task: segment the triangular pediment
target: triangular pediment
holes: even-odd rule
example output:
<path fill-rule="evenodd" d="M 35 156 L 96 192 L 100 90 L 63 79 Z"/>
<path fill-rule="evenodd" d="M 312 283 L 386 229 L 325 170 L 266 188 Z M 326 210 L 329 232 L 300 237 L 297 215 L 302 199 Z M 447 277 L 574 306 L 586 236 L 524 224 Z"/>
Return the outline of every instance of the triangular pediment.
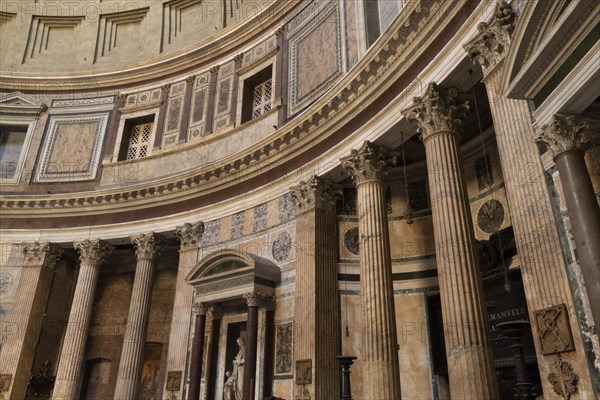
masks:
<path fill-rule="evenodd" d="M 17 91 L 6 94 L 0 94 L 0 114 L 17 115 L 39 115 L 39 113 L 46 110 L 47 108 L 46 104 L 38 101 L 32 97 Z"/>

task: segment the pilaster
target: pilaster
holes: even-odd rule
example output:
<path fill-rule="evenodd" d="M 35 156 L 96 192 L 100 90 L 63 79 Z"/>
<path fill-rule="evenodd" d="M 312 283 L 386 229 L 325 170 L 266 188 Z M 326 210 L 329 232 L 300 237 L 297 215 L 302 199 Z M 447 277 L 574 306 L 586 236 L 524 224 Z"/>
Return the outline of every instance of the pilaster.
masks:
<path fill-rule="evenodd" d="M 24 257 L 23 266 L 12 309 L 9 322 L 14 330 L 14 334 L 7 336 L 0 353 L 0 374 L 10 375 L 10 382 L 7 390 L 0 394 L 4 398 L 12 400 L 19 400 L 24 398 L 42 325 L 43 318 L 51 288 L 56 265 L 63 253 L 55 244 L 35 242 L 22 244 Z"/>
<path fill-rule="evenodd" d="M 295 308 L 294 361 L 309 360 L 312 367 L 310 383 L 297 386 L 304 396 L 307 391 L 313 399 L 333 399 L 338 397 L 337 366 L 336 355 L 338 347 L 338 324 L 337 255 L 335 204 L 335 194 L 330 183 L 316 176 L 305 182 L 301 181 L 299 185 L 289 188 L 296 207 L 296 234 L 297 242 Z"/>

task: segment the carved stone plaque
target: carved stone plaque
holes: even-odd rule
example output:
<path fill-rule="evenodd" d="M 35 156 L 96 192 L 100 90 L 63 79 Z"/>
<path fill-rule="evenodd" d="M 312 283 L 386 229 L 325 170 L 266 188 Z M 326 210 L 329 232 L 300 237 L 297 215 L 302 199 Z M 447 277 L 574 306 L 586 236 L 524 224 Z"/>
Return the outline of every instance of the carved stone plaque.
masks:
<path fill-rule="evenodd" d="M 169 371 L 167 377 L 166 391 L 179 391 L 181 388 L 181 383 L 182 371 Z"/>
<path fill-rule="evenodd" d="M 1 374 L 0 377 L 0 393 L 5 392 L 9 390 L 12 378 L 12 374 Z"/>
<path fill-rule="evenodd" d="M 295 383 L 299 385 L 310 384 L 312 383 L 312 359 L 307 359 L 303 360 L 296 360 L 296 366 Z"/>
<path fill-rule="evenodd" d="M 569 322 L 568 312 L 565 303 L 541 310 L 534 311 L 537 333 L 540 339 L 541 353 L 545 355 L 575 350 L 574 349 L 573 339 Z"/>

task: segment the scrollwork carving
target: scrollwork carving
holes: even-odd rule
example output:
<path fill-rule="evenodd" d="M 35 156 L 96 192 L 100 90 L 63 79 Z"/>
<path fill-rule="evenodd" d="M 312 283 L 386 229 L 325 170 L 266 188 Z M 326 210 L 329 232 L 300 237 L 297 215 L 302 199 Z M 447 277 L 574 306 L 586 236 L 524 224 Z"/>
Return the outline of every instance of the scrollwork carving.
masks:
<path fill-rule="evenodd" d="M 313 208 L 320 208 L 332 210 L 335 205 L 335 194 L 329 181 L 325 180 L 315 175 L 307 181 L 300 181 L 299 185 L 291 187 L 290 190 L 291 196 L 296 206 L 296 213 L 301 214 Z"/>
<path fill-rule="evenodd" d="M 471 108 L 468 100 L 463 102 L 460 100 L 458 91 L 453 88 L 447 89 L 431 82 L 423 96 L 414 97 L 413 101 L 414 105 L 401 112 L 406 117 L 408 121 L 416 125 L 423 141 L 428 139 L 433 134 L 440 132 L 454 132 L 459 135 L 462 130 L 462 122 Z"/>
<path fill-rule="evenodd" d="M 496 67 L 504 57 L 507 50 L 511 42 L 511 37 L 515 27 L 515 14 L 510 4 L 503 0 L 498 2 L 493 16 L 491 20 L 487 22 L 481 22 L 478 26 L 478 35 L 466 45 L 464 47 L 471 59 L 480 64 L 486 74 Z"/>
<path fill-rule="evenodd" d="M 99 264 L 113 251 L 114 247 L 106 242 L 99 240 L 84 240 L 74 242 L 74 248 L 79 251 L 80 257 L 80 262 L 83 264 Z"/>
<path fill-rule="evenodd" d="M 352 176 L 355 185 L 366 181 L 383 181 L 387 174 L 388 169 L 396 165 L 399 153 L 391 151 L 385 146 L 374 144 L 366 140 L 362 147 L 358 150 L 352 150 L 351 155 L 340 160 L 344 169 L 348 173 Z"/>
<path fill-rule="evenodd" d="M 564 152 L 578 149 L 582 149 L 581 134 L 589 128 L 589 123 L 578 119 L 575 115 L 558 114 L 554 114 L 553 118 L 551 123 L 543 125 L 539 130 L 535 140 L 538 142 L 542 142 L 547 144 L 553 152 L 555 157 Z"/>

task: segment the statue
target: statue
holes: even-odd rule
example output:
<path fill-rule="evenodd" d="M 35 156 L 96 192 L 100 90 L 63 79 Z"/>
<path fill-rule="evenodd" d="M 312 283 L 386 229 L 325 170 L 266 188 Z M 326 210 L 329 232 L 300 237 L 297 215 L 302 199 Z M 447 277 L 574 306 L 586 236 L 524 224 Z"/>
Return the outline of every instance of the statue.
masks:
<path fill-rule="evenodd" d="M 232 372 L 226 372 L 227 379 L 224 385 L 224 392 L 223 400 L 242 400 L 243 390 L 244 363 L 245 351 L 245 342 L 243 338 L 238 338 L 237 343 L 239 347 L 239 351 L 233 361 L 233 368 Z"/>

